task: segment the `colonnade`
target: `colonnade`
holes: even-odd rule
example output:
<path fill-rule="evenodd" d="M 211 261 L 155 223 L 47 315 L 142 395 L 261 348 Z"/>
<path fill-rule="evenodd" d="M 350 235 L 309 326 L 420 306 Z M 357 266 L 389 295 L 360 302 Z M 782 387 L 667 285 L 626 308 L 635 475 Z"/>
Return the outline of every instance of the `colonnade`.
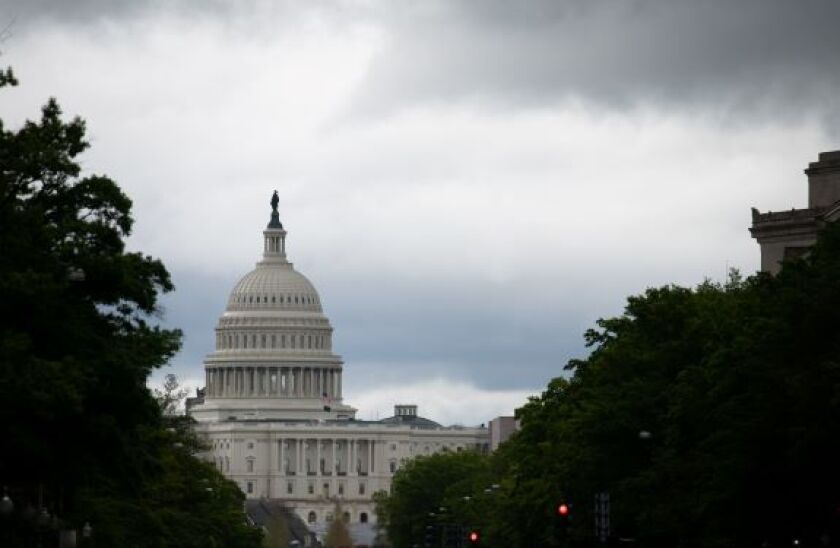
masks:
<path fill-rule="evenodd" d="M 277 440 L 277 467 L 284 476 L 369 476 L 376 467 L 375 455 L 376 441 L 372 439 L 320 438 L 286 438 Z"/>
<path fill-rule="evenodd" d="M 321 398 L 325 396 L 331 400 L 341 399 L 342 388 L 341 369 L 332 367 L 280 367 L 239 366 L 235 367 L 218 367 L 206 368 L 206 397 L 227 398 L 256 398 L 275 397 L 298 398 Z"/>

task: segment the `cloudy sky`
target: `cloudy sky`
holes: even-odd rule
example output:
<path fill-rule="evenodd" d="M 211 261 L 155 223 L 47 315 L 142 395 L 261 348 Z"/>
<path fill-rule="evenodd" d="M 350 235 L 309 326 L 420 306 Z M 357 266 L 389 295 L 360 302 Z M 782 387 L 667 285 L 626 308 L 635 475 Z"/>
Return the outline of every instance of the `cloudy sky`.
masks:
<path fill-rule="evenodd" d="M 11 126 L 33 116 L 48 96 L 57 96 L 66 113 L 87 119 L 92 148 L 83 156 L 86 171 L 112 175 L 134 200 L 136 224 L 129 246 L 164 259 L 179 289 L 164 299 L 165 322 L 185 329 L 184 349 L 167 369 L 191 384 L 202 378 L 202 356 L 212 349 L 214 325 L 234 284 L 259 258 L 271 191 L 277 188 L 292 261 L 314 282 L 336 331 L 334 345 L 345 360 L 345 397 L 366 418 L 388 416 L 394 402 L 418 403 L 422 414 L 444 422 L 478 423 L 511 411 L 560 373 L 568 358 L 585 356 L 581 333 L 598 318 L 621 313 L 626 296 L 663 283 L 696 284 L 705 278 L 722 279 L 729 266 L 751 274 L 759 265 L 758 247 L 749 237 L 750 207 L 774 210 L 806 205 L 805 167 L 822 151 L 840 148 L 840 3 L 835 0 L 662 0 L 514 2 L 499 1 L 213 2 L 0 0 L 2 62 L 13 66 L 22 84 L 0 95 L 0 116 Z"/>

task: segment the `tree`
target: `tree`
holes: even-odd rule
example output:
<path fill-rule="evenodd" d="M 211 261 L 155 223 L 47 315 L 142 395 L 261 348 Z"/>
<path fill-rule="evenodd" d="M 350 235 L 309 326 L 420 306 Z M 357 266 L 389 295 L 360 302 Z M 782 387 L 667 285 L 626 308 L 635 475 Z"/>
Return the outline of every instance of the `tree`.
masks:
<path fill-rule="evenodd" d="M 393 478 L 391 495 L 377 495 L 377 519 L 386 528 L 388 537 L 396 548 L 418 544 L 422 545 L 429 536 L 439 539 L 449 534 L 456 535 L 457 528 L 483 522 L 490 501 L 486 499 L 484 489 L 493 484 L 487 457 L 472 451 L 448 452 L 418 457 L 408 462 L 397 471 Z M 470 497 L 469 502 L 463 497 Z"/>
<path fill-rule="evenodd" d="M 179 412 L 181 403 L 189 394 L 189 390 L 181 387 L 180 383 L 176 375 L 172 374 L 167 374 L 161 389 L 153 389 L 154 396 L 164 415 L 170 416 L 175 415 Z"/>
<path fill-rule="evenodd" d="M 195 459 L 185 448 L 199 449 L 184 429 L 172 428 L 145 384 L 150 372 L 166 363 L 180 347 L 181 332 L 155 326 L 158 294 L 174 289 L 168 271 L 158 259 L 125 250 L 124 240 L 132 228 L 131 201 L 108 176 L 82 173 L 77 157 L 87 148 L 84 123 L 79 117 L 65 123 L 56 100 L 50 98 L 38 119 L 12 131 L 0 120 L 0 298 L 0 433 L 6 449 L 0 453 L 0 477 L 20 510 L 38 506 L 63 520 L 63 526 L 79 528 L 88 520 L 94 525 L 98 546 L 191 545 L 208 531 L 227 539 L 226 546 L 256 546 L 260 538 L 245 530 L 239 490 L 208 465 Z M 17 84 L 10 70 L 0 74 L 0 87 Z M 29 535 L 27 522 L 21 520 L 16 534 Z M 193 483 L 205 479 L 212 487 Z M 227 534 L 218 527 L 231 526 Z"/>
<path fill-rule="evenodd" d="M 438 506 L 446 506 L 449 518 L 480 525 L 483 539 L 492 546 L 589 546 L 593 540 L 593 501 L 596 493 L 609 492 L 613 536 L 636 539 L 638 545 L 701 547 L 781 545 L 816 545 L 820 537 L 840 538 L 840 473 L 836 465 L 840 456 L 840 303 L 840 222 L 826 227 L 808 257 L 788 262 L 776 277 L 760 274 L 744 279 L 734 272 L 724 284 L 706 282 L 692 288 L 665 285 L 628 298 L 623 316 L 599 320 L 585 335 L 591 355 L 567 364 L 569 374 L 552 379 L 543 393 L 516 411 L 522 428 L 480 467 L 464 467 L 456 455 L 439 455 L 414 461 L 395 474 L 392 494 L 380 500 L 380 513 L 397 548 L 423 542 L 421 532 Z M 469 488 L 493 482 L 500 488 L 471 514 L 457 501 Z M 558 526 L 556 510 L 560 501 L 572 508 L 567 530 Z"/>
<path fill-rule="evenodd" d="M 263 548 L 288 548 L 290 540 L 290 533 L 286 518 L 281 511 L 270 515 L 267 527 L 267 533 L 263 539 Z"/>
<path fill-rule="evenodd" d="M 329 526 L 324 543 L 326 548 L 352 548 L 354 544 L 347 527 L 340 502 L 336 501 L 334 508 L 334 517 Z"/>

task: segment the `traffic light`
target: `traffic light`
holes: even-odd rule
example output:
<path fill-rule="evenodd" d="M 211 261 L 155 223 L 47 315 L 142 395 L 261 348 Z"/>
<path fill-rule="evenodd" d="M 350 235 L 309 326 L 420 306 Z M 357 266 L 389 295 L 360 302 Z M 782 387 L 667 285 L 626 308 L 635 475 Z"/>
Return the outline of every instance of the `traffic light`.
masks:
<path fill-rule="evenodd" d="M 569 524 L 571 516 L 571 505 L 566 502 L 560 502 L 556 508 L 556 534 L 561 538 L 565 538 L 568 533 Z"/>
<path fill-rule="evenodd" d="M 472 530 L 468 533 L 467 538 L 470 544 L 470 546 L 478 546 L 480 541 L 480 535 L 478 531 L 476 530 Z"/>

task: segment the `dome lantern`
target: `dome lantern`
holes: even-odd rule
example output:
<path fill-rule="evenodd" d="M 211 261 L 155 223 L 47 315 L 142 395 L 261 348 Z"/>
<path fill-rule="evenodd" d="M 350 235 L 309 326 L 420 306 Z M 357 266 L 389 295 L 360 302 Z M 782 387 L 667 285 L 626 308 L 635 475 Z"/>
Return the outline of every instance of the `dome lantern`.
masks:
<path fill-rule="evenodd" d="M 272 195 L 271 202 L 272 211 L 269 223 L 264 231 L 264 244 L 263 263 L 286 263 L 285 241 L 286 233 L 279 219 L 278 207 L 279 200 L 276 189 Z"/>

